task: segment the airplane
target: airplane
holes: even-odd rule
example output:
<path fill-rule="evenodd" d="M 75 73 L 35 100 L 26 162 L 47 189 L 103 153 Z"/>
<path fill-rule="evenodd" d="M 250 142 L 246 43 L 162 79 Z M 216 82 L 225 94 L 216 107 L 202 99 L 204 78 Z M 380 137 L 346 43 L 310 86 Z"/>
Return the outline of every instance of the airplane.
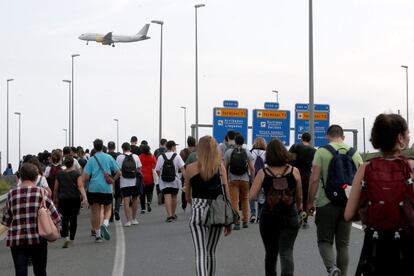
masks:
<path fill-rule="evenodd" d="M 77 37 L 81 40 L 85 40 L 87 45 L 89 41 L 94 41 L 100 43 L 102 43 L 102 45 L 109 45 L 113 47 L 115 47 L 115 43 L 121 43 L 133 42 L 150 39 L 151 38 L 147 36 L 147 34 L 150 24 L 145 24 L 143 28 L 135 35 L 131 36 L 119 35 L 113 35 L 112 32 L 107 33 L 106 35 L 94 33 L 85 33 Z"/>

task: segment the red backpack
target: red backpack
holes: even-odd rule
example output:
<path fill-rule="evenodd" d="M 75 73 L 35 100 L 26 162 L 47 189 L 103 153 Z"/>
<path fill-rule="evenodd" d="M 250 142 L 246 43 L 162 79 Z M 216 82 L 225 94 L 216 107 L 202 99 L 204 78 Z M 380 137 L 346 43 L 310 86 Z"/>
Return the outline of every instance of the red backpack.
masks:
<path fill-rule="evenodd" d="M 362 224 L 372 230 L 379 231 L 400 231 L 402 230 L 408 234 L 414 234 L 414 185 L 411 177 L 412 169 L 406 158 L 401 156 L 392 160 L 388 160 L 381 157 L 371 159 L 365 169 L 364 180 L 361 191 L 361 201 L 360 212 Z"/>

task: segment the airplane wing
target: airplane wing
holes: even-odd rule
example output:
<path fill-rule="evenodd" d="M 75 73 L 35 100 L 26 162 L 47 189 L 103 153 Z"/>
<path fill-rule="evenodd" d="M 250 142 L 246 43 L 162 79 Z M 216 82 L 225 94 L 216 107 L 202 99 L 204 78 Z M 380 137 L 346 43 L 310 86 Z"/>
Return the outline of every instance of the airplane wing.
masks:
<path fill-rule="evenodd" d="M 103 40 L 102 44 L 107 45 L 111 44 L 113 43 L 112 36 L 112 32 L 107 33 L 103 38 Z"/>

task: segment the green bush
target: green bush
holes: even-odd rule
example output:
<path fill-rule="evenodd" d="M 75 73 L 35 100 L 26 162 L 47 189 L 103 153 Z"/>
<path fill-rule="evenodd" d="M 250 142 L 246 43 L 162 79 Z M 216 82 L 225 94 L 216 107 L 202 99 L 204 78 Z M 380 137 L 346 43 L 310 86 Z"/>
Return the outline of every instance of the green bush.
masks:
<path fill-rule="evenodd" d="M 0 195 L 2 195 L 6 193 L 10 190 L 11 186 L 5 181 L 4 180 L 0 180 Z"/>

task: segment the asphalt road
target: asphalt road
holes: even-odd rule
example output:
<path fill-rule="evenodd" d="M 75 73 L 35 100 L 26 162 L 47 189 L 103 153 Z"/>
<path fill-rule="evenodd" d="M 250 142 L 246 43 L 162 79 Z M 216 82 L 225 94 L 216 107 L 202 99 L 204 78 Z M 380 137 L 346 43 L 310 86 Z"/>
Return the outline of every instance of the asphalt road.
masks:
<path fill-rule="evenodd" d="M 123 270 L 123 275 L 156 276 L 160 275 L 185 276 L 195 276 L 194 251 L 188 225 L 189 209 L 185 214 L 182 210 L 178 210 L 178 221 L 170 223 L 165 222 L 165 212 L 163 206 L 154 206 L 151 213 L 139 215 L 140 224 L 128 228 L 111 224 L 109 228 L 113 238 L 97 245 L 90 235 L 89 213 L 87 209 L 82 210 L 79 219 L 78 231 L 74 246 L 67 249 L 62 249 L 63 239 L 49 244 L 48 259 L 48 275 L 121 275 Z M 264 275 L 264 251 L 257 224 L 250 224 L 250 228 L 237 231 L 233 231 L 231 235 L 220 239 L 216 255 L 218 262 L 216 275 L 238 276 L 243 275 Z M 295 244 L 294 254 L 295 262 L 295 275 L 304 276 L 327 276 L 318 252 L 316 241 L 316 228 L 312 220 L 311 227 L 305 230 L 301 229 Z M 363 233 L 353 227 L 350 248 L 350 267 L 348 275 L 354 275 L 363 239 Z M 3 240 L 0 244 L 0 275 L 14 275 L 14 269 L 10 251 Z M 30 267 L 28 275 L 33 275 Z"/>

